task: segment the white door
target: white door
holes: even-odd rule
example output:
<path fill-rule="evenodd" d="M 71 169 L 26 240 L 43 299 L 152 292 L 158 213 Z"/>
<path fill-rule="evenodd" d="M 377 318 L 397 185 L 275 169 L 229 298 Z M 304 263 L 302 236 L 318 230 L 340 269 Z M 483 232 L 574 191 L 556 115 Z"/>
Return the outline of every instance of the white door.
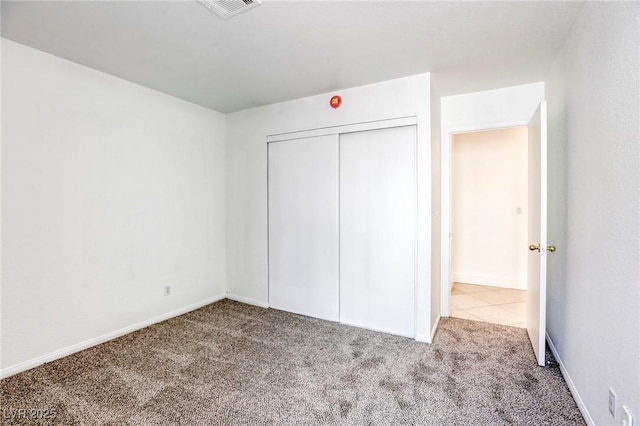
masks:
<path fill-rule="evenodd" d="M 400 127 L 341 134 L 340 139 L 340 321 L 344 323 L 405 336 L 415 337 L 416 203 L 416 159 L 415 126 Z"/>
<path fill-rule="evenodd" d="M 547 139 L 546 102 L 543 101 L 534 114 L 528 126 L 528 210 L 528 239 L 529 243 L 527 297 L 527 329 L 539 366 L 545 366 L 546 295 L 546 264 L 547 242 Z"/>
<path fill-rule="evenodd" d="M 269 305 L 274 308 L 328 320 L 338 321 L 338 248 L 338 135 L 331 135 L 268 143 L 269 215 Z"/>

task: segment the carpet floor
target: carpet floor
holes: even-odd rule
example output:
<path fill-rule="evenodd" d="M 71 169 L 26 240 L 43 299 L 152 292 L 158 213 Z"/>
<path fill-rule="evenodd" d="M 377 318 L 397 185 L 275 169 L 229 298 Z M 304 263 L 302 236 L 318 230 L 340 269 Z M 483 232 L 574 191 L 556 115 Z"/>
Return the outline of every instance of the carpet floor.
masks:
<path fill-rule="evenodd" d="M 0 381 L 1 424 L 126 425 L 335 425 L 584 425 L 584 421 L 557 367 L 538 367 L 524 329 L 451 318 L 442 318 L 433 344 L 427 345 L 413 340 L 278 311 L 224 300 Z"/>

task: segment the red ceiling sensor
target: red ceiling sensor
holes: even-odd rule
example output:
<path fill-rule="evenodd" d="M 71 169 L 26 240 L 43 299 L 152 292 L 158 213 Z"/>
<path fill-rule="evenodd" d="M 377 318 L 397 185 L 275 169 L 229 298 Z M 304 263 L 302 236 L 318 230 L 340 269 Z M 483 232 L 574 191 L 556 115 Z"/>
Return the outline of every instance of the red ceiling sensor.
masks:
<path fill-rule="evenodd" d="M 336 95 L 330 99 L 330 106 L 335 109 L 339 108 L 340 107 L 342 103 L 342 99 L 340 96 Z"/>

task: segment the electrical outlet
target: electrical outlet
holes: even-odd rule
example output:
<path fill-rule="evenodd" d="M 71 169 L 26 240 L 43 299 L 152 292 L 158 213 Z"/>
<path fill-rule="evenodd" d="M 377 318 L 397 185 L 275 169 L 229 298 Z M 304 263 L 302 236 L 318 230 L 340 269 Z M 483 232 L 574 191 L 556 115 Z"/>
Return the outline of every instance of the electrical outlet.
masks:
<path fill-rule="evenodd" d="M 622 422 L 623 426 L 633 426 L 634 424 L 632 415 L 630 410 L 627 406 L 623 405 L 622 408 L 623 409 Z"/>
<path fill-rule="evenodd" d="M 171 295 L 171 284 L 165 284 L 164 287 L 164 295 L 167 296 Z"/>
<path fill-rule="evenodd" d="M 612 388 L 609 388 L 609 411 L 611 415 L 615 418 L 616 416 L 616 401 L 617 397 L 615 393 Z"/>

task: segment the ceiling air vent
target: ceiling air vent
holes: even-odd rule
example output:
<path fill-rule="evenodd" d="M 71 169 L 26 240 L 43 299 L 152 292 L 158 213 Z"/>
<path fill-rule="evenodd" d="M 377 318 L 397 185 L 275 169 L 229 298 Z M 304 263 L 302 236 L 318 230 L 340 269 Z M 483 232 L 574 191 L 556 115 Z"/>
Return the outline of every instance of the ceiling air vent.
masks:
<path fill-rule="evenodd" d="M 260 0 L 197 0 L 204 6 L 224 19 L 231 17 L 257 6 L 261 4 Z"/>

